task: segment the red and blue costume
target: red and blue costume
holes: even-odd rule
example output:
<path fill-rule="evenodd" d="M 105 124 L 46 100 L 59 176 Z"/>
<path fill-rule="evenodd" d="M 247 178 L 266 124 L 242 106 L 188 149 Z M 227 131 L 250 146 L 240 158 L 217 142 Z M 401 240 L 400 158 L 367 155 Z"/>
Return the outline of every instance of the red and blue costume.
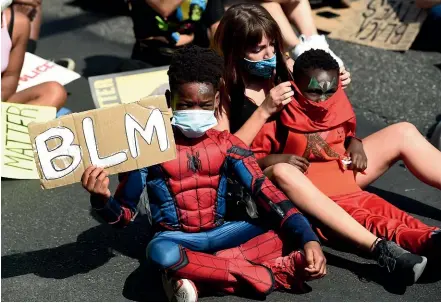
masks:
<path fill-rule="evenodd" d="M 109 223 L 120 226 L 126 226 L 136 215 L 139 203 L 146 203 L 143 197 L 147 192 L 153 223 L 157 232 L 147 247 L 147 258 L 161 269 L 166 271 L 174 278 L 187 278 L 196 283 L 203 283 L 211 288 L 227 292 L 234 292 L 246 284 L 251 287 L 259 294 L 266 294 L 274 288 L 274 276 L 270 269 L 260 264 L 282 255 L 282 244 L 277 235 L 251 223 L 241 221 L 225 222 L 226 209 L 227 179 L 233 174 L 252 195 L 260 207 L 274 221 L 275 227 L 289 234 L 290 239 L 297 239 L 299 245 L 318 240 L 307 220 L 300 214 L 291 201 L 267 179 L 260 169 L 253 154 L 239 139 L 227 132 L 221 132 L 211 129 L 200 138 L 190 139 L 185 137 L 175 129 L 175 138 L 177 150 L 177 159 L 157 165 L 133 171 L 120 175 L 120 184 L 114 196 L 107 201 L 102 201 L 91 196 L 92 207 Z"/>

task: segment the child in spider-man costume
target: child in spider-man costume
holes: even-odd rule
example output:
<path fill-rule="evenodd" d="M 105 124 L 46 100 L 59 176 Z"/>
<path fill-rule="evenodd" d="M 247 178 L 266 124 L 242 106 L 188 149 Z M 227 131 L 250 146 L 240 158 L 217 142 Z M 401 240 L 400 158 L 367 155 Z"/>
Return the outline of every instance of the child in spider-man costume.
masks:
<path fill-rule="evenodd" d="M 223 69 L 223 60 L 214 51 L 193 46 L 181 50 L 174 56 L 168 72 L 171 90 L 167 96 L 174 111 L 172 122 L 177 150 L 177 159 L 120 175 L 120 184 L 114 196 L 108 191 L 109 179 L 102 168 L 88 167 L 82 177 L 83 186 L 91 193 L 91 206 L 108 222 L 117 226 L 125 226 L 135 217 L 138 204 L 147 190 L 153 222 L 157 232 L 147 247 L 147 258 L 167 275 L 163 279 L 166 292 L 170 300 L 193 301 L 197 300 L 197 289 L 206 286 L 209 290 L 236 293 L 244 289 L 252 290 L 259 295 L 265 295 L 275 289 L 292 289 L 305 279 L 318 278 L 326 274 L 325 260 L 318 241 L 308 222 L 288 198 L 265 177 L 258 165 L 252 152 L 238 139 L 227 131 L 221 132 L 212 128 L 217 124 L 214 112 L 219 100 L 218 88 Z M 282 242 L 274 232 L 244 221 L 229 222 L 225 220 L 227 179 L 232 173 L 249 190 L 256 201 L 272 221 L 272 225 L 298 244 L 306 253 L 295 251 L 282 258 Z"/>
<path fill-rule="evenodd" d="M 277 163 L 288 162 L 291 156 L 304 158 L 308 164 L 305 174 L 317 188 L 333 200 L 363 226 L 375 235 L 395 242 L 403 248 L 396 247 L 387 254 L 380 256 L 389 270 L 394 271 L 398 266 L 410 269 L 410 282 L 416 281 L 424 269 L 426 258 L 406 253 L 405 249 L 414 254 L 431 255 L 437 260 L 441 246 L 441 235 L 439 228 L 427 225 L 389 203 L 377 195 L 362 190 L 356 183 L 355 173 L 364 171 L 367 166 L 367 158 L 364 152 L 362 141 L 355 137 L 355 114 L 349 101 L 341 86 L 338 75 L 339 67 L 337 63 L 327 52 L 320 50 L 309 50 L 300 56 L 296 61 L 293 72 L 294 78 L 292 85 L 295 92 L 293 99 L 280 113 L 278 118 L 265 124 L 253 142 L 252 147 L 262 169 L 266 168 Z M 382 246 L 395 246 L 392 242 L 381 241 L 372 245 L 374 254 Z M 325 232 L 321 235 L 328 238 L 330 234 Z"/>

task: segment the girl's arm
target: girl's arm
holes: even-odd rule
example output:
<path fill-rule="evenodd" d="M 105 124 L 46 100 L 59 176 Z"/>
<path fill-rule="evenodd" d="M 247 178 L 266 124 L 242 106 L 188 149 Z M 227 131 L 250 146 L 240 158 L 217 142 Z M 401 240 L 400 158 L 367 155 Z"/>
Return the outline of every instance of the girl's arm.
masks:
<path fill-rule="evenodd" d="M 25 53 L 30 32 L 30 23 L 28 18 L 21 13 L 14 11 L 15 16 L 13 33 L 12 36 L 12 46 L 9 58 L 9 63 L 7 69 L 1 74 L 1 101 L 7 101 L 16 92 L 18 84 L 20 73 L 23 65 Z M 10 14 L 8 14 L 8 19 L 10 23 Z"/>
<path fill-rule="evenodd" d="M 288 81 L 282 83 L 271 89 L 269 93 L 263 102 L 258 108 L 244 124 L 235 134 L 238 137 L 246 144 L 250 146 L 262 127 L 270 117 L 274 114 L 278 112 L 287 104 L 292 100 L 291 98 L 294 94 L 293 89 L 292 91 L 291 83 Z M 234 100 L 230 101 L 234 103 Z"/>
<path fill-rule="evenodd" d="M 261 106 L 251 115 L 251 116 L 239 130 L 234 134 L 239 138 L 246 144 L 249 146 L 251 145 L 254 139 L 271 115 Z"/>

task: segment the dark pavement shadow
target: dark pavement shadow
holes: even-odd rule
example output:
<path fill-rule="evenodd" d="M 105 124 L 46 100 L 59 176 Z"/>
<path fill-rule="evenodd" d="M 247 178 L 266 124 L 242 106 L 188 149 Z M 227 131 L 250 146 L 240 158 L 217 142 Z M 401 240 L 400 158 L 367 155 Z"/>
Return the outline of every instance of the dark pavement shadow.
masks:
<path fill-rule="evenodd" d="M 391 192 L 380 189 L 372 186 L 367 186 L 366 190 L 379 196 L 383 198 L 390 203 L 402 210 L 406 212 L 418 215 L 436 220 L 441 222 L 441 209 L 436 208 L 405 196 Z"/>
<path fill-rule="evenodd" d="M 45 37 L 82 28 L 88 25 L 104 21 L 112 18 L 116 16 L 125 16 L 129 15 L 128 7 L 124 0 L 74 0 L 67 5 L 81 8 L 84 12 L 81 14 L 61 19 L 45 20 L 41 27 L 40 37 Z"/>
<path fill-rule="evenodd" d="M 139 267 L 133 272 L 129 275 L 125 282 L 123 290 L 123 296 L 128 299 L 133 301 L 142 302 L 164 302 L 168 301 L 163 290 L 161 277 L 159 271 L 155 270 L 147 261 L 142 260 Z"/>
<path fill-rule="evenodd" d="M 325 253 L 327 264 L 331 265 L 348 270 L 357 275 L 360 281 L 367 283 L 373 282 L 383 287 L 387 291 L 394 294 L 402 295 L 407 291 L 407 287 L 399 283 L 397 278 L 395 278 L 390 275 L 385 273 L 385 269 L 382 268 L 375 264 L 361 263 L 355 262 L 333 254 Z"/>
<path fill-rule="evenodd" d="M 83 60 L 85 60 L 85 67 L 82 72 L 83 76 L 87 78 L 93 76 L 110 74 L 119 72 L 119 68 L 123 63 L 126 59 L 121 57 L 110 55 L 96 55 L 94 56 L 87 57 Z"/>
<path fill-rule="evenodd" d="M 24 275 L 32 273 L 40 277 L 58 279 L 64 279 L 82 273 L 86 273 L 103 265 L 116 256 L 115 252 L 136 259 L 141 260 L 145 258 L 145 249 L 149 240 L 148 232 L 145 230 L 146 220 L 141 217 L 127 227 L 119 230 L 109 225 L 99 225 L 84 232 L 79 235 L 76 242 L 67 244 L 52 248 L 35 251 L 2 256 L 1 260 L 2 266 L 1 271 L 2 279 Z"/>
<path fill-rule="evenodd" d="M 85 58 L 86 67 L 82 71 L 83 76 L 87 78 L 92 76 L 103 75 L 114 73 L 128 72 L 142 69 L 151 68 L 152 66 L 141 61 L 128 58 L 124 58 L 110 55 L 98 55 Z"/>
<path fill-rule="evenodd" d="M 111 17 L 104 15 L 98 15 L 95 13 L 89 13 L 87 12 L 80 15 L 78 15 L 61 19 L 46 20 L 41 26 L 40 39 L 46 37 L 63 33 L 72 31 L 83 28 L 88 25 L 100 22 L 107 19 L 110 19 Z"/>
<path fill-rule="evenodd" d="M 88 0 L 73 0 L 66 5 L 80 8 L 85 11 L 90 12 L 101 14 L 105 14 L 111 16 L 116 16 L 129 15 L 128 5 L 126 4 L 125 0 L 92 0 L 94 1 Z"/>
<path fill-rule="evenodd" d="M 439 114 L 436 118 L 435 120 L 437 121 L 428 129 L 426 137 L 430 139 L 431 139 L 432 136 L 434 131 L 438 124 L 441 120 L 441 114 Z M 440 68 L 441 71 L 441 63 L 440 66 L 437 68 Z"/>

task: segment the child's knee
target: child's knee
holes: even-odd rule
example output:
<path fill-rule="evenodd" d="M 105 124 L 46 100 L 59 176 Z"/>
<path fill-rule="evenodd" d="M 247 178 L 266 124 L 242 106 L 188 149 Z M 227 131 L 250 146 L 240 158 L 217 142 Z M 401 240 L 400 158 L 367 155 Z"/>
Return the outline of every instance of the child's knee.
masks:
<path fill-rule="evenodd" d="M 394 127 L 396 131 L 396 134 L 401 138 L 411 138 L 415 136 L 416 135 L 421 135 L 417 128 L 411 123 L 407 122 L 401 122 L 393 125 L 390 127 Z"/>
<path fill-rule="evenodd" d="M 179 245 L 171 241 L 163 239 L 153 239 L 147 247 L 147 259 L 152 262 L 156 265 L 161 269 L 165 269 L 177 264 L 181 258 L 181 251 Z"/>
<path fill-rule="evenodd" d="M 67 98 L 67 93 L 65 89 L 62 85 L 57 82 L 51 81 L 52 82 L 48 82 L 44 83 L 44 90 L 43 94 L 47 95 L 47 99 L 50 100 L 54 104 L 50 104 L 53 106 L 57 106 L 55 107 L 60 108 L 64 105 Z"/>
<path fill-rule="evenodd" d="M 298 169 L 290 164 L 286 163 L 278 163 L 273 166 L 272 173 L 272 178 L 275 182 L 280 183 L 284 183 L 289 182 L 293 180 L 297 180 L 300 176 L 300 178 L 304 178 L 304 176 L 302 172 Z"/>

